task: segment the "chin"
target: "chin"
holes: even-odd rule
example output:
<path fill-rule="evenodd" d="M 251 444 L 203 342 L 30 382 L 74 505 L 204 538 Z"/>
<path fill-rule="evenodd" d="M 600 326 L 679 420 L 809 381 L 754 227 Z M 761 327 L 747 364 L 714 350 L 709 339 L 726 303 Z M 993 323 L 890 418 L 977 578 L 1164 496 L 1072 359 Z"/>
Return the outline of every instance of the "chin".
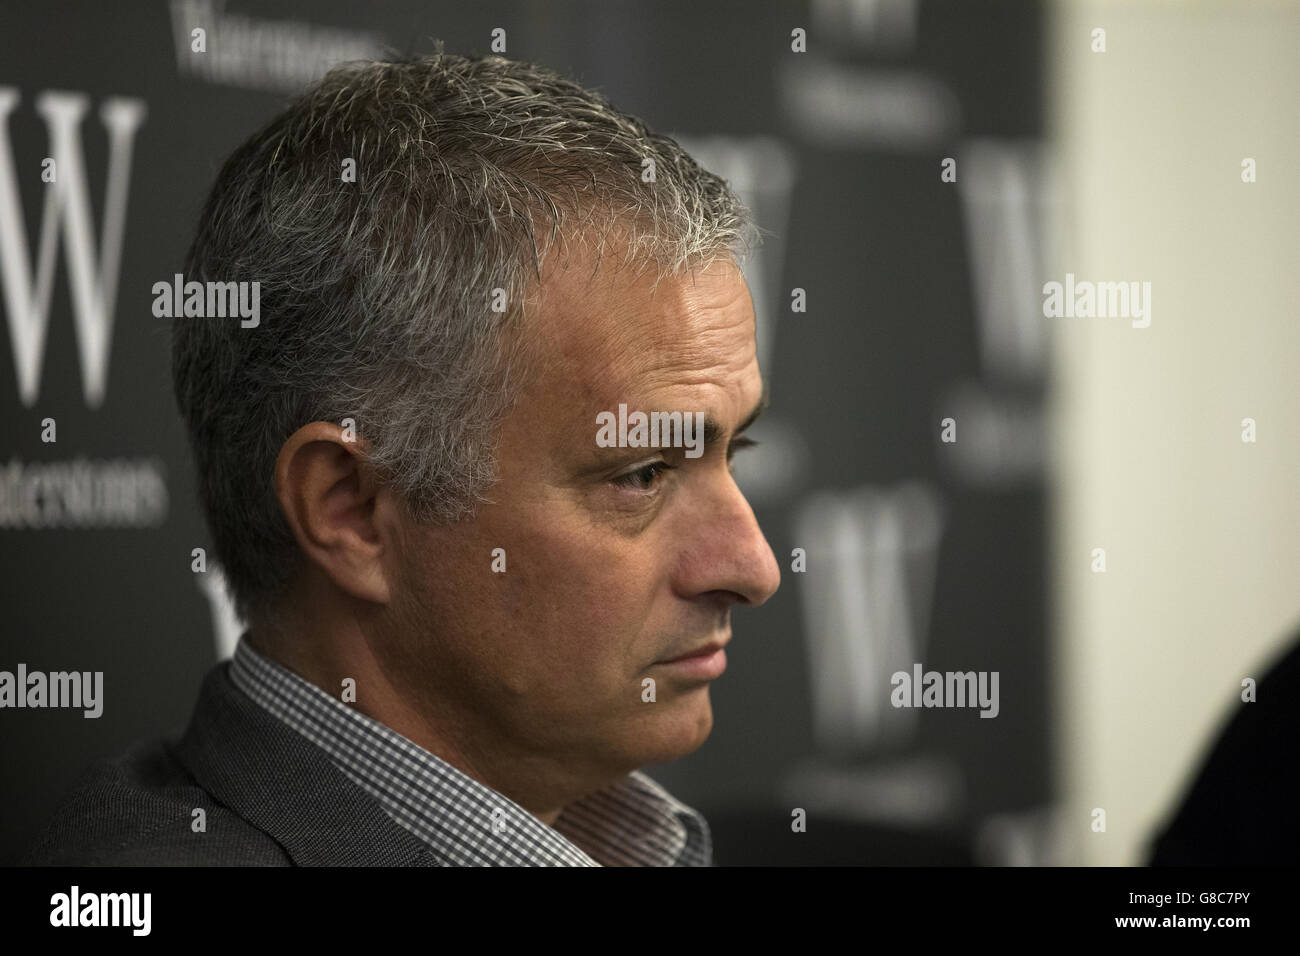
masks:
<path fill-rule="evenodd" d="M 708 689 L 706 685 L 679 698 L 657 715 L 653 727 L 647 729 L 644 741 L 650 744 L 645 753 L 642 764 L 660 764 L 670 762 L 691 754 L 704 744 L 712 730 L 713 718 Z"/>

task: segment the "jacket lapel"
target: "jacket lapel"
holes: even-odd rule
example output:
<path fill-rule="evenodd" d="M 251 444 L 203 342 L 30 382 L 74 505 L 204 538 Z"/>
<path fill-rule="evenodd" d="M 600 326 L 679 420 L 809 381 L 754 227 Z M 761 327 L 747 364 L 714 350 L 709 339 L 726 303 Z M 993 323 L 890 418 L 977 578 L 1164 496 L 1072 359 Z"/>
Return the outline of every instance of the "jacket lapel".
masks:
<path fill-rule="evenodd" d="M 228 678 L 228 662 L 221 662 L 206 675 L 190 725 L 173 752 L 207 792 L 280 844 L 297 866 L 436 866 L 448 863 L 414 835 L 392 820 L 375 800 L 338 770 L 324 751 L 288 727 L 240 691 Z"/>

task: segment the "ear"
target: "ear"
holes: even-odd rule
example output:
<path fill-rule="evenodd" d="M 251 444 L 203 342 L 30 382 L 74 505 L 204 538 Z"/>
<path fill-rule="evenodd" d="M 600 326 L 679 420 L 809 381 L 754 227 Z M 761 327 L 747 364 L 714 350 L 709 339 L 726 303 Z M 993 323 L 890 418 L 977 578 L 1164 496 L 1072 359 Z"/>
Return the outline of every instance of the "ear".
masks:
<path fill-rule="evenodd" d="M 274 479 L 275 491 L 290 529 L 307 560 L 321 570 L 341 591 L 365 601 L 386 605 L 394 594 L 400 543 L 393 536 L 399 531 L 392 492 L 379 481 L 368 459 L 369 444 L 359 436 L 354 437 L 332 422 L 316 421 L 300 428 L 283 444 L 277 459 Z"/>

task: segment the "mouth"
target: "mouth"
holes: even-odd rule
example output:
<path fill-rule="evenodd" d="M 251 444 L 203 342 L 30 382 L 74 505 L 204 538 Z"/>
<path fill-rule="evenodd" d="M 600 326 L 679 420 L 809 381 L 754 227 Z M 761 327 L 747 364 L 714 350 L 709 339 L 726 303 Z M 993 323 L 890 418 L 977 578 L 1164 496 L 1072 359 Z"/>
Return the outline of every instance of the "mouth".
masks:
<path fill-rule="evenodd" d="M 680 677 L 701 680 L 713 680 L 720 676 L 725 670 L 727 662 L 725 650 L 726 641 L 715 641 L 673 659 L 657 662 L 655 666 L 666 668 Z"/>

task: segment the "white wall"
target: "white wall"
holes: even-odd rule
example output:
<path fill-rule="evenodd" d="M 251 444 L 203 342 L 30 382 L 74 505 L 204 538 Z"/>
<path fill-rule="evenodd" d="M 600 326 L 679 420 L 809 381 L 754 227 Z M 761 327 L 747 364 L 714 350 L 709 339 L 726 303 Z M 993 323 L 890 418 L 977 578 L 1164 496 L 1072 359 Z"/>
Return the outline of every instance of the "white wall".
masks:
<path fill-rule="evenodd" d="M 1048 25 L 1049 123 L 1056 135 L 1066 200 L 1063 258 L 1055 278 L 1151 281 L 1151 326 L 1141 330 L 1122 318 L 1054 319 L 1054 394 L 1050 401 L 1056 498 L 1057 664 L 1067 834 L 1079 863 L 1141 864 L 1152 832 L 1180 795 L 1211 736 L 1239 703 L 1240 680 L 1254 676 L 1300 619 L 1300 157 L 1300 8 L 1292 4 L 1081 2 L 1052 5 Z M 1240 422 L 1249 416 L 1258 422 L 1258 443 L 1242 443 Z M 1241 182 L 1242 158 L 1256 158 L 1258 183 Z M 1090 52 L 1092 28 L 1106 28 L 1107 52 Z M 1107 832 L 1090 832 L 1093 807 L 1107 810 Z M 1090 571 L 1092 548 L 1106 548 L 1107 572 Z"/>

